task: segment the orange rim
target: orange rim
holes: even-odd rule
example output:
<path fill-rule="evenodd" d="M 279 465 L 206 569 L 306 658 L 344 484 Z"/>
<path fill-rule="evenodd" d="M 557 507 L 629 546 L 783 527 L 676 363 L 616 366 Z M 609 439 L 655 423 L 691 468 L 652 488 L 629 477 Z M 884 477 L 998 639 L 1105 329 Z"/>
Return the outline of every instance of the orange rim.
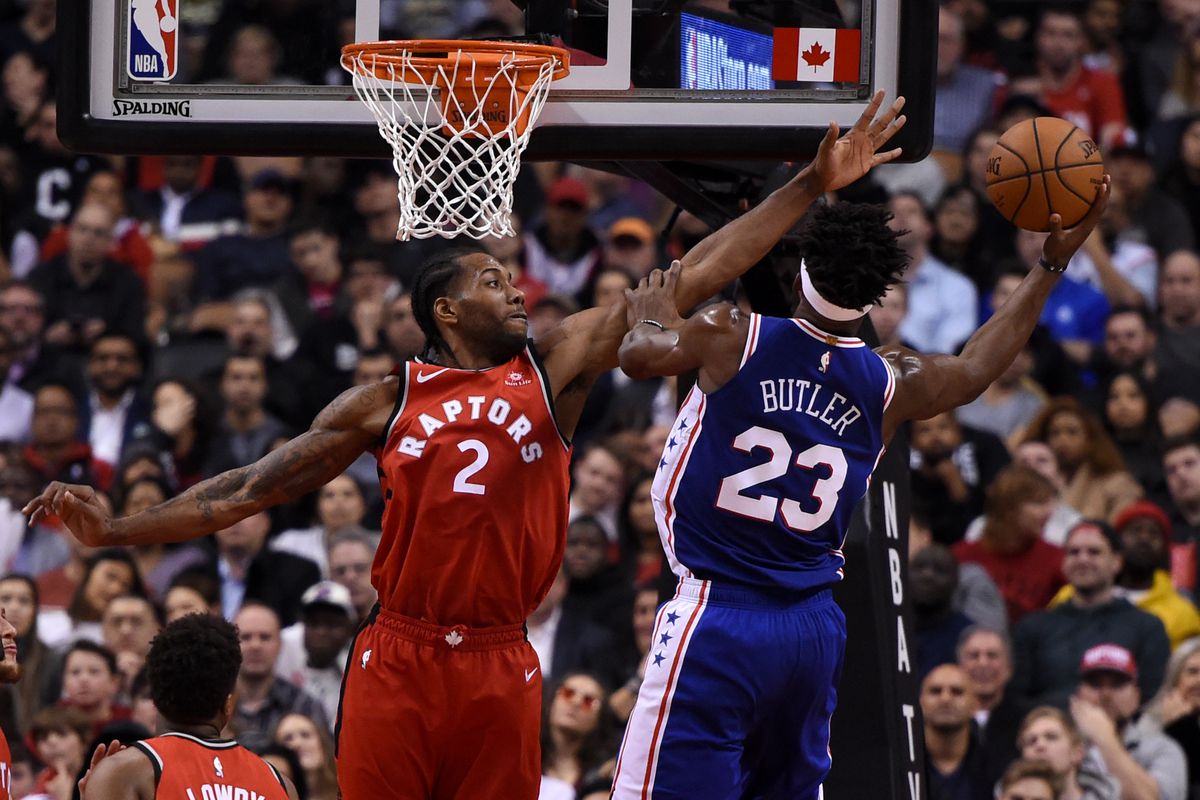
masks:
<path fill-rule="evenodd" d="M 563 78 L 570 73 L 570 54 L 565 48 L 524 43 L 462 40 L 393 40 L 347 44 L 342 50 L 342 65 L 356 74 L 368 73 L 382 79 L 389 79 L 399 71 L 413 70 L 428 82 L 436 79 L 442 69 L 455 67 L 465 58 L 484 68 L 487 75 L 503 67 L 520 71 L 542 69 L 547 62 L 556 61 L 553 79 Z M 470 84 L 472 79 L 469 71 L 456 76 L 458 85 Z"/>

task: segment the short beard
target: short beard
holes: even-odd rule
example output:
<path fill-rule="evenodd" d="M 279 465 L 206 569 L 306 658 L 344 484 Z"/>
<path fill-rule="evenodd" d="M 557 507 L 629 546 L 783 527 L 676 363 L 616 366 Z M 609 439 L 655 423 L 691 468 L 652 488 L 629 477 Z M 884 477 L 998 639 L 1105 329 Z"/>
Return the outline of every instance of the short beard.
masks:
<path fill-rule="evenodd" d="M 11 684 L 15 683 L 20 679 L 22 672 L 20 665 L 13 660 L 5 659 L 0 662 L 0 684 Z"/>

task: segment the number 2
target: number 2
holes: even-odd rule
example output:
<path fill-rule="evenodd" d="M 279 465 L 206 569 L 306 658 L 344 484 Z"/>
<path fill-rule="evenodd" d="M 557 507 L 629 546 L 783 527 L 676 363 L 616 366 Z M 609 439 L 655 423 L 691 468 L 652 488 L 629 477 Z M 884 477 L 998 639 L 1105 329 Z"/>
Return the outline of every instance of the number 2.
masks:
<path fill-rule="evenodd" d="M 485 495 L 486 487 L 480 484 L 472 483 L 468 480 L 485 467 L 490 458 L 490 454 L 485 444 L 477 439 L 469 439 L 458 443 L 458 449 L 464 453 L 470 451 L 475 453 L 476 457 L 474 461 L 459 471 L 455 477 L 452 491 L 475 495 Z"/>
<path fill-rule="evenodd" d="M 838 493 L 846 480 L 847 464 L 843 451 L 826 443 L 813 445 L 792 459 L 793 451 L 785 436 L 781 432 L 755 425 L 737 436 L 732 447 L 748 454 L 759 448 L 769 451 L 770 459 L 721 480 L 716 504 L 718 508 L 741 516 L 773 523 L 778 512 L 789 528 L 801 533 L 811 532 L 830 520 L 836 508 Z M 829 476 L 817 479 L 809 497 L 817 502 L 817 510 L 805 512 L 799 502 L 790 498 L 778 498 L 765 492 L 756 497 L 747 496 L 744 492 L 768 481 L 784 476 L 792 464 L 806 471 L 812 471 L 823 464 L 831 470 Z"/>

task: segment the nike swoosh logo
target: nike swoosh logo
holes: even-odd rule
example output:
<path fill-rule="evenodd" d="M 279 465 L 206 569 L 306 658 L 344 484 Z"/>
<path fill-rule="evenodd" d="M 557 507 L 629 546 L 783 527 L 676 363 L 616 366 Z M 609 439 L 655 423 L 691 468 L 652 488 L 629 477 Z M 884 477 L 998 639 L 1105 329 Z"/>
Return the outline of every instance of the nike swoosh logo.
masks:
<path fill-rule="evenodd" d="M 539 668 L 533 668 L 535 669 L 525 671 L 525 682 L 528 683 L 537 672 Z"/>
<path fill-rule="evenodd" d="M 444 368 L 431 373 L 418 374 L 416 380 L 420 385 L 445 372 L 450 368 Z"/>

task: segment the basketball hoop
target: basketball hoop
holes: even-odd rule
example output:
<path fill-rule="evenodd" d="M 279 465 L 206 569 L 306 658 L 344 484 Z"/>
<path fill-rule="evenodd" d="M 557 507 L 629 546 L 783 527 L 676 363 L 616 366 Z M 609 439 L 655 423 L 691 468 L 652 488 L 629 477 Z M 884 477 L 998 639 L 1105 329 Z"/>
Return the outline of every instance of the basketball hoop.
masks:
<path fill-rule="evenodd" d="M 547 98 L 551 82 L 569 74 L 569 53 L 558 47 L 509 42 L 430 40 L 355 43 L 343 47 L 341 64 L 352 75 L 354 90 L 375 116 L 382 137 L 392 146 L 400 209 L 397 239 L 467 236 L 475 238 L 516 235 L 511 224 L 513 188 L 531 132 Z"/>

